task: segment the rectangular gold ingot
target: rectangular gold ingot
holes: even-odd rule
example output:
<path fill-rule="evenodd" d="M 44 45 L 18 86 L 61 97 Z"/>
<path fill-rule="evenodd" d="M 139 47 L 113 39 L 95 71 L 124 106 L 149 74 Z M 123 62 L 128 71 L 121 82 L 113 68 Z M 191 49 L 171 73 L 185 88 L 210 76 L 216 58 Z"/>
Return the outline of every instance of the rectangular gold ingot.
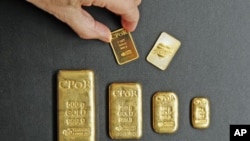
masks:
<path fill-rule="evenodd" d="M 210 123 L 210 107 L 209 100 L 207 98 L 201 97 L 195 97 L 197 98 L 193 98 L 192 103 L 192 108 L 191 106 L 192 114 L 191 112 L 192 116 L 192 124 L 194 128 L 208 128 Z"/>
<path fill-rule="evenodd" d="M 160 133 L 173 133 L 177 131 L 178 127 L 178 99 L 175 93 L 171 92 L 158 92 L 156 93 L 155 93 L 152 100 L 153 120 L 153 128 L 155 132 Z"/>
<path fill-rule="evenodd" d="M 141 85 L 137 83 L 114 83 L 110 85 L 109 90 L 109 133 L 111 138 L 114 139 L 137 139 L 141 138 L 142 134 L 142 94 Z"/>
<path fill-rule="evenodd" d="M 122 28 L 118 30 L 112 32 L 112 38 L 111 43 L 110 43 L 114 54 L 116 58 L 117 62 L 119 65 L 123 65 L 124 64 L 132 61 L 138 58 L 139 58 L 139 56 L 135 45 L 132 37 L 130 33 L 131 32 L 128 32 Z"/>
<path fill-rule="evenodd" d="M 167 68 L 171 61 L 174 56 L 179 48 L 181 44 L 181 42 L 175 38 L 168 34 L 164 32 L 162 32 L 160 36 L 151 50 L 147 57 L 147 61 L 154 65 L 155 66 L 162 70 L 164 70 Z"/>
<path fill-rule="evenodd" d="M 90 70 L 61 70 L 58 74 L 58 82 L 57 86 L 58 92 L 58 141 L 95 141 L 95 103 L 94 80 L 94 73 Z"/>

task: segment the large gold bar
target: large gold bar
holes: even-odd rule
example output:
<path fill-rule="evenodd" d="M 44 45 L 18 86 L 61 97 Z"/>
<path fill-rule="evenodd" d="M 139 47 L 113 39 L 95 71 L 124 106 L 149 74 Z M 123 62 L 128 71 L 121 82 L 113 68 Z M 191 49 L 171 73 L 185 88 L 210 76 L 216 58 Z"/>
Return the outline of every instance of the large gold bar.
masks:
<path fill-rule="evenodd" d="M 152 102 L 153 108 L 152 106 L 153 114 L 153 128 L 155 132 L 160 133 L 173 133 L 177 131 L 178 127 L 178 99 L 175 93 L 171 92 L 158 92 L 154 94 Z"/>
<path fill-rule="evenodd" d="M 181 42 L 172 36 L 166 33 L 167 32 L 162 32 L 161 34 L 154 45 L 147 57 L 147 61 L 154 65 L 155 66 L 162 70 L 165 70 L 168 66 L 172 60 L 179 48 L 181 44 Z"/>
<path fill-rule="evenodd" d="M 142 134 L 142 94 L 141 85 L 137 83 L 114 83 L 110 85 L 109 90 L 109 133 L 111 138 L 114 139 L 137 139 L 141 138 Z"/>
<path fill-rule="evenodd" d="M 210 107 L 209 100 L 207 98 L 203 97 L 195 97 L 194 99 L 193 97 L 192 104 L 192 108 L 191 106 L 192 114 L 192 124 L 194 128 L 198 128 L 200 129 L 204 128 L 208 128 L 210 123 Z"/>
<path fill-rule="evenodd" d="M 112 39 L 110 43 L 114 54 L 116 58 L 117 62 L 119 65 L 123 65 L 124 64 L 132 61 L 138 58 L 139 58 L 139 56 L 135 45 L 132 37 L 130 33 L 131 32 L 128 32 L 122 28 L 112 32 Z"/>
<path fill-rule="evenodd" d="M 61 70 L 58 74 L 58 83 L 57 87 L 58 91 L 58 141 L 95 141 L 95 103 L 94 80 L 94 73 L 90 70 Z"/>

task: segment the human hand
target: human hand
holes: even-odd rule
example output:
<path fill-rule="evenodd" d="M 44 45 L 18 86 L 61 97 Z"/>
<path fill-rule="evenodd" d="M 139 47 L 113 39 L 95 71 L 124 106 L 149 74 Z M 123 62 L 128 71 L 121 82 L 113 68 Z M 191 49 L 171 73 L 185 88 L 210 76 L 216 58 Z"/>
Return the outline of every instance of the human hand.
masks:
<path fill-rule="evenodd" d="M 86 39 L 97 39 L 101 40 L 105 42 L 110 42 L 111 38 L 111 32 L 109 28 L 105 25 L 97 21 L 86 11 L 81 6 L 96 6 L 105 8 L 116 14 L 121 16 L 121 23 L 124 29 L 130 32 L 134 31 L 138 23 L 139 19 L 139 12 L 138 7 L 142 0 L 25 0 L 31 3 L 53 15 L 57 18 L 70 26 L 81 38 Z"/>

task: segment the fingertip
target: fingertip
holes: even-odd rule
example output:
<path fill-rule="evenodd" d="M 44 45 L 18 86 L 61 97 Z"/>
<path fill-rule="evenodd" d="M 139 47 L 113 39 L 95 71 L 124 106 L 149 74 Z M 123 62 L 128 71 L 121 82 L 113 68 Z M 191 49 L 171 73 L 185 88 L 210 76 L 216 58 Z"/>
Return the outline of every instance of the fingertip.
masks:
<path fill-rule="evenodd" d="M 99 35 L 98 37 L 97 35 L 97 39 L 101 40 L 107 43 L 109 43 L 111 40 L 111 32 L 108 27 L 107 27 L 104 25 L 100 23 L 98 23 L 95 30 Z"/>
<path fill-rule="evenodd" d="M 137 22 L 131 22 L 124 20 L 122 20 L 122 25 L 125 30 L 129 32 L 133 32 L 135 30 L 137 26 Z"/>

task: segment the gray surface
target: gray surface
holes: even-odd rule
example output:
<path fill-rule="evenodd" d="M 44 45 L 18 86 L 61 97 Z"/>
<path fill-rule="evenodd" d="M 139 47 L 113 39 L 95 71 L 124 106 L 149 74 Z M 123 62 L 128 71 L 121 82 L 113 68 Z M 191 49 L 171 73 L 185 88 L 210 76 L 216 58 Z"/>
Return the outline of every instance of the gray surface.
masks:
<path fill-rule="evenodd" d="M 249 65 L 250 47 L 250 0 L 211 0 L 207 1 L 195 0 L 144 0 L 140 6 L 141 19 L 137 29 L 132 33 L 140 55 L 139 59 L 123 66 L 117 65 L 109 44 L 94 40 L 82 40 L 67 26 L 50 15 L 25 2 L 17 0 L 0 0 L 0 7 L 0 99 L 0 141 L 51 141 L 56 140 L 56 72 L 61 69 L 89 69 L 94 70 L 96 75 L 97 117 L 97 141 L 106 141 L 111 140 L 108 136 L 107 112 L 107 86 L 113 82 L 138 82 L 142 84 L 143 90 L 143 136 L 140 141 L 175 141 L 179 140 L 190 141 L 229 141 L 229 124 L 250 124 L 250 84 Z M 173 91 L 179 96 L 179 129 L 175 134 L 164 135 L 153 132 L 151 124 L 151 100 L 153 93 L 158 91 Z M 148 63 L 145 59 L 162 30 L 179 39 L 183 44 L 166 71 L 162 71 Z M 191 99 L 196 96 L 205 96 L 209 98 L 211 103 L 211 126 L 205 130 L 196 130 L 190 125 L 189 110 Z M 98 8 L 87 8 L 95 17 L 106 24 L 113 30 L 120 28 L 120 18 L 105 10 Z"/>

